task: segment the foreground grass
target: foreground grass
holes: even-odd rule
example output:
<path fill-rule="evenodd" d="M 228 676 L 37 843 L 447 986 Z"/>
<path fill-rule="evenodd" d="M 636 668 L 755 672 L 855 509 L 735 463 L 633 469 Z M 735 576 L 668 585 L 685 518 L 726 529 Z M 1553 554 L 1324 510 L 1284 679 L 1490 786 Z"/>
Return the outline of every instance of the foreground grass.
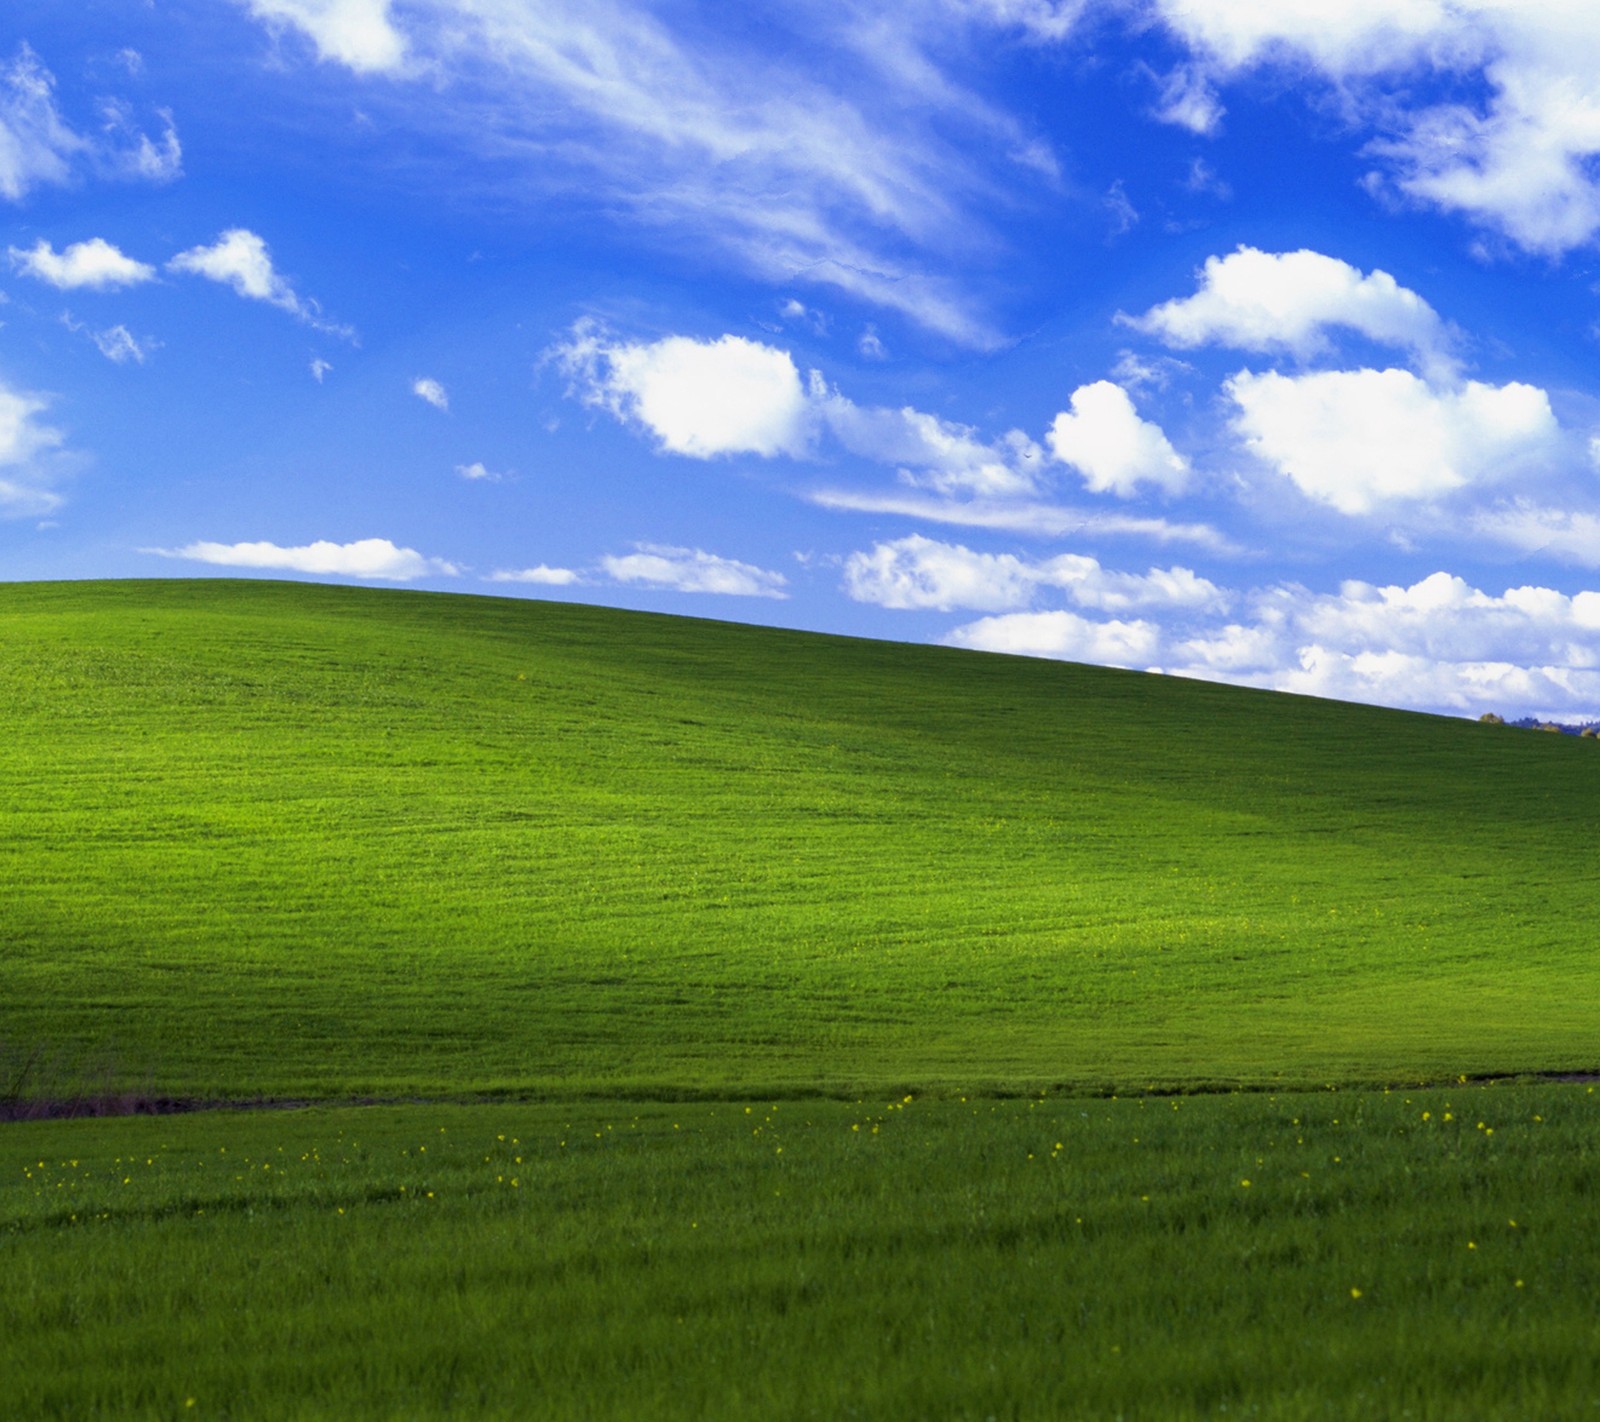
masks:
<path fill-rule="evenodd" d="M 1600 1240 L 1589 1219 L 1600 1156 L 1600 1097 L 1583 1085 L 1130 1099 L 886 1100 L 327 1110 L 26 1124 L 0 1129 L 0 1369 L 15 1416 L 49 1417 L 1138 1418 L 1567 1418 L 1600 1410 Z"/>
<path fill-rule="evenodd" d="M 1600 840 L 1600 750 L 1592 742 L 1130 673 L 533 602 L 285 584 L 184 581 L 0 586 L 0 1093 L 31 1060 L 26 1090 L 71 1095 L 86 1079 L 202 1098 L 383 1095 L 780 1093 L 1221 1083 L 1389 1082 L 1596 1065 L 1592 845 Z"/>

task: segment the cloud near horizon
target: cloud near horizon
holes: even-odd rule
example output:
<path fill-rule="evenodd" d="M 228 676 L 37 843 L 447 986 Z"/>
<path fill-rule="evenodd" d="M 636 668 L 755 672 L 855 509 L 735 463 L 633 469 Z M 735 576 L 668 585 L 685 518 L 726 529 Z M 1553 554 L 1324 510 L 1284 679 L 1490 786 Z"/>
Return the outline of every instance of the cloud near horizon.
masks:
<path fill-rule="evenodd" d="M 140 551 L 167 558 L 189 560 L 220 566 L 291 571 L 372 580 L 406 582 L 429 576 L 457 577 L 462 569 L 447 560 L 426 557 L 413 549 L 398 546 L 388 539 L 369 538 L 341 544 L 323 539 L 303 546 L 282 546 L 266 541 L 225 544 L 201 540 L 175 549 L 147 548 Z"/>
<path fill-rule="evenodd" d="M 947 644 L 975 649 L 1092 662 L 1401 708 L 1470 715 L 1525 710 L 1545 718 L 1591 717 L 1600 701 L 1600 590 L 1567 594 L 1540 586 L 1516 586 L 1495 597 L 1452 575 L 1440 571 L 1409 586 L 1345 582 L 1335 594 L 1318 594 L 1294 583 L 1223 595 L 1223 606 L 1243 606 L 1246 616 L 1227 620 L 1203 608 L 1200 615 L 1098 621 L 1067 610 L 1003 613 L 954 628 L 945 638 Z"/>
<path fill-rule="evenodd" d="M 604 573 L 616 582 L 672 591 L 780 599 L 787 598 L 787 579 L 781 574 L 701 550 L 668 545 L 640 543 L 633 554 L 603 557 L 599 564 Z"/>

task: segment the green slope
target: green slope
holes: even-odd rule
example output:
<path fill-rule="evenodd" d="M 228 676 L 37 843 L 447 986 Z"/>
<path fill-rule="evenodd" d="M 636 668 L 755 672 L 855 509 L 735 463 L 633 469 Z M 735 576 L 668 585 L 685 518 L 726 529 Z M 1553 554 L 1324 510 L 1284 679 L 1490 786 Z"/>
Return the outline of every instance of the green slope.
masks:
<path fill-rule="evenodd" d="M 546 603 L 292 584 L 191 581 L 0 586 L 0 1036 L 12 1056 L 41 1051 L 36 1084 L 96 1066 L 147 1088 L 208 1097 L 551 1091 L 746 1091 L 1399 1079 L 1592 1067 L 1600 1060 L 1600 975 L 1592 917 L 1600 748 L 1593 742 L 1131 673 Z"/>

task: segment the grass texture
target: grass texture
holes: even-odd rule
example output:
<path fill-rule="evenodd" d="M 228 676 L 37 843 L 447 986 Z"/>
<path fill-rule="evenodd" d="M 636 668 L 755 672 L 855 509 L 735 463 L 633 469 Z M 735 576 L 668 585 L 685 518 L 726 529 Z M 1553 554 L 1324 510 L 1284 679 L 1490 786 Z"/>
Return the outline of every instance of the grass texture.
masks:
<path fill-rule="evenodd" d="M 1600 1409 L 1600 1236 L 1592 1227 L 1600 1095 L 1580 1084 L 1160 1098 L 594 1103 L 347 1109 L 18 1124 L 0 1130 L 0 1366 L 13 1416 L 32 1418 L 364 1418 L 956 1419 L 1566 1419 Z"/>
<path fill-rule="evenodd" d="M 1574 738 L 1080 666 L 529 601 L 246 581 L 0 585 L 0 1033 L 15 1095 L 88 1074 L 190 1098 L 776 1095 L 1403 1082 L 1593 1067 L 1600 1058 L 1592 855 L 1600 836 L 1600 746 Z"/>

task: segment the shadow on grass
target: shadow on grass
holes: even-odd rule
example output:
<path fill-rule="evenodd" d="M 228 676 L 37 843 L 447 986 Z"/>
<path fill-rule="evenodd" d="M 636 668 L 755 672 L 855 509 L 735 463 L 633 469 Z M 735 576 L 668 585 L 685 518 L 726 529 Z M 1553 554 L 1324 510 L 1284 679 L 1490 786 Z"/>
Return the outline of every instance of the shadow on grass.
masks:
<path fill-rule="evenodd" d="M 199 1109 L 206 1103 L 159 1094 L 147 1086 L 128 1085 L 130 1074 L 113 1056 L 93 1062 L 66 1050 L 42 1044 L 26 1047 L 0 1040 L 0 1122 L 174 1113 Z"/>

